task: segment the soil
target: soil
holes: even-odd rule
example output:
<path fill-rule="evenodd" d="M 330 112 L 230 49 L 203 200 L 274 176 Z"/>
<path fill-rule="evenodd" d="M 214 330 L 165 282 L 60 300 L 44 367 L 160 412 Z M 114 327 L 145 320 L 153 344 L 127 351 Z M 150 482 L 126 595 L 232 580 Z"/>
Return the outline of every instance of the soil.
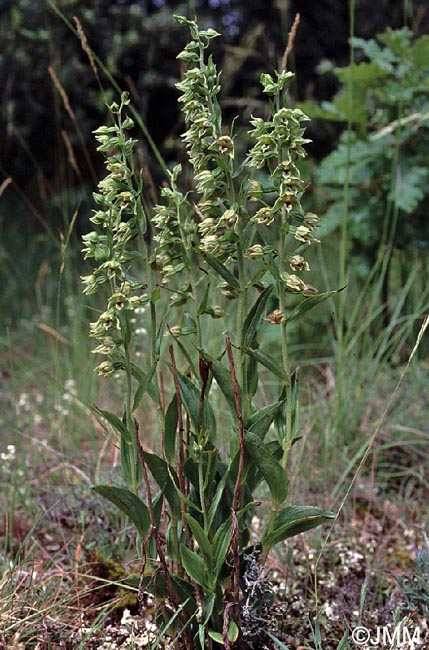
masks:
<path fill-rule="evenodd" d="M 350 506 L 336 523 L 326 540 L 326 530 L 298 536 L 274 551 L 268 560 L 267 573 L 275 596 L 268 620 L 261 621 L 261 642 L 254 641 L 247 647 L 262 650 L 286 647 L 290 650 L 337 650 L 341 639 L 348 634 L 349 640 L 343 648 L 375 648 L 373 641 L 384 628 L 395 629 L 401 621 L 407 628 L 406 644 L 400 650 L 429 649 L 428 609 L 429 605 L 429 588 L 423 599 L 413 592 L 414 577 L 423 569 L 416 564 L 416 558 L 426 547 L 420 508 L 410 508 L 410 499 L 392 501 L 362 486 L 354 492 Z M 156 637 L 155 605 L 149 596 L 139 610 L 135 592 L 129 592 L 111 582 L 120 582 L 129 572 L 138 571 L 138 562 L 131 558 L 126 567 L 110 557 L 107 548 L 110 539 L 110 555 L 115 555 L 115 539 L 117 535 L 107 512 L 85 486 L 79 486 L 59 499 L 61 487 L 53 498 L 52 492 L 39 495 L 39 505 L 44 514 L 41 525 L 32 528 L 31 523 L 18 515 L 14 524 L 14 548 L 9 549 L 10 557 L 18 551 L 20 558 L 19 568 L 11 566 L 9 580 L 15 581 L 14 609 L 0 614 L 0 648 L 15 650 L 33 648 L 37 650 L 76 649 L 81 648 L 107 650 L 148 647 Z M 366 627 L 370 642 L 359 646 L 350 641 L 357 626 Z M 262 631 L 264 625 L 279 642 L 268 643 Z M 48 599 L 43 613 L 41 594 L 45 588 Z M 32 605 L 30 593 L 37 593 L 39 600 Z M 104 550 L 93 543 L 96 539 L 103 540 Z M 423 503 L 421 494 L 416 494 L 414 504 Z M 77 515 L 85 510 L 85 526 Z M 260 523 L 255 517 L 254 526 L 256 537 Z M 127 545 L 127 531 L 123 532 L 123 545 Z"/>

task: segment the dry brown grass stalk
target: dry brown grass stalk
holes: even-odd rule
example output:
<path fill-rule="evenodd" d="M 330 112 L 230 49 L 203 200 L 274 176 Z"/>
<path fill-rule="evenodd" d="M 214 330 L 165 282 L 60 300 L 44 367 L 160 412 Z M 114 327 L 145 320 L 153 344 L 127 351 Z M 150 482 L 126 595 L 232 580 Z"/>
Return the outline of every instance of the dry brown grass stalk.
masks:
<path fill-rule="evenodd" d="M 68 96 L 58 77 L 55 72 L 52 66 L 48 66 L 48 71 L 51 78 L 53 82 L 55 87 L 60 95 L 62 99 L 64 107 L 71 120 L 76 123 L 76 117 L 73 110 L 72 110 Z"/>
<path fill-rule="evenodd" d="M 73 20 L 75 23 L 79 40 L 80 38 L 82 48 L 86 54 L 94 74 L 99 82 L 99 78 L 98 71 L 94 57 L 91 49 L 89 45 L 84 31 L 81 23 L 79 19 L 74 15 Z"/>
<path fill-rule="evenodd" d="M 287 61 L 289 56 L 293 49 L 296 37 L 296 36 L 300 21 L 300 15 L 298 12 L 296 15 L 290 31 L 288 35 L 288 40 L 287 45 L 282 58 L 281 67 L 282 71 L 287 69 Z"/>
<path fill-rule="evenodd" d="M 67 153 L 68 161 L 79 179 L 83 178 L 82 177 L 73 149 L 70 139 L 66 131 L 62 129 L 61 134 Z"/>

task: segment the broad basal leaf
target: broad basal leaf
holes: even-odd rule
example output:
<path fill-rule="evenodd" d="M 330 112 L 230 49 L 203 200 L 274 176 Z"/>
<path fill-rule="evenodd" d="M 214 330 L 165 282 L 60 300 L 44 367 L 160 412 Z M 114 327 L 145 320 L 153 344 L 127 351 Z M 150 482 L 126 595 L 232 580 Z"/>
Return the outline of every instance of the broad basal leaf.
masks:
<path fill-rule="evenodd" d="M 182 543 L 180 547 L 180 550 L 183 566 L 188 576 L 207 591 L 212 591 L 213 585 L 209 584 L 206 577 L 206 573 L 204 561 L 199 555 L 192 551 Z"/>
<path fill-rule="evenodd" d="M 145 461 L 153 477 L 164 494 L 167 501 L 171 509 L 171 513 L 176 517 L 180 517 L 180 500 L 175 486 L 171 477 L 174 473 L 173 469 L 168 467 L 167 463 L 161 458 L 155 454 L 152 454 L 148 452 L 143 452 Z"/>
<path fill-rule="evenodd" d="M 265 531 L 262 541 L 264 548 L 271 548 L 278 543 L 284 540 L 323 524 L 337 516 L 332 512 L 323 510 L 317 507 L 311 506 L 297 506 L 287 506 L 277 513 L 273 530 L 269 533 Z"/>
<path fill-rule="evenodd" d="M 145 537 L 150 525 L 150 517 L 148 508 L 142 500 L 135 494 L 126 488 L 106 485 L 99 485 L 91 488 L 96 492 L 107 499 L 115 505 L 133 521 L 142 539 Z"/>
<path fill-rule="evenodd" d="M 212 558 L 212 546 L 209 541 L 207 536 L 203 529 L 197 521 L 190 514 L 186 514 L 185 517 L 187 523 L 193 536 L 198 544 L 198 546 L 202 553 L 204 557 L 205 562 L 207 566 L 211 566 Z"/>

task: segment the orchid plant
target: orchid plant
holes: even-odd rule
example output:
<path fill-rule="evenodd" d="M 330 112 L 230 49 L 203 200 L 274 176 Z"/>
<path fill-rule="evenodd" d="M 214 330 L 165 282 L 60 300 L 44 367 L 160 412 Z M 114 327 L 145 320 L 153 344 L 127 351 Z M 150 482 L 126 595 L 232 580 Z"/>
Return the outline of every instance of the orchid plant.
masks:
<path fill-rule="evenodd" d="M 102 376 L 124 377 L 124 409 L 121 415 L 98 408 L 99 417 L 117 432 L 120 443 L 122 472 L 126 486 L 100 485 L 93 488 L 116 505 L 134 522 L 140 542 L 142 565 L 137 580 L 141 599 L 147 591 L 159 601 L 159 628 L 181 649 L 264 647 L 274 633 L 269 615 L 271 591 L 263 568 L 270 549 L 289 537 L 324 523 L 335 515 L 316 506 L 291 504 L 287 483 L 291 448 L 298 437 L 298 371 L 291 368 L 288 349 L 288 325 L 334 293 L 320 293 L 304 279 L 310 267 L 303 254 L 316 241 L 317 215 L 303 211 L 301 198 L 306 187 L 296 163 L 305 153 L 304 122 L 308 119 L 301 110 L 287 106 L 287 88 L 293 75 L 285 70 L 261 76 L 262 91 L 268 99 L 267 115 L 250 119 L 251 148 L 239 161 L 234 128 L 225 128 L 219 103 L 220 77 L 208 47 L 219 34 L 211 29 L 201 30 L 195 21 L 177 16 L 179 24 L 189 27 L 191 39 L 179 56 L 184 75 L 178 86 L 186 129 L 183 137 L 195 183 L 185 191 L 181 165 L 175 165 L 168 173 L 158 206 L 148 206 L 143 179 L 134 156 L 136 141 L 129 134 L 133 126 L 127 93 L 109 107 L 114 122 L 95 131 L 108 173 L 93 196 L 98 207 L 91 219 L 96 228 L 84 237 L 85 257 L 94 259 L 93 273 L 84 278 L 85 294 L 107 289 L 107 305 L 89 331 L 97 343 L 94 353 L 104 356 L 96 371 Z M 150 400 L 159 417 L 160 448 L 155 452 L 145 449 L 140 437 L 139 408 L 143 400 Z M 267 497 L 266 523 L 259 540 L 252 539 L 251 523 L 263 486 Z M 277 383 L 277 400 L 262 406 L 258 386 L 268 372 Z M 269 327 L 278 329 L 279 355 L 275 357 L 264 349 L 263 332 Z M 216 414 L 224 405 L 229 414 L 229 449 L 225 449 Z M 135 331 L 147 311 L 147 337 L 140 357 L 141 337 Z M 223 327 L 210 327 L 212 319 Z"/>

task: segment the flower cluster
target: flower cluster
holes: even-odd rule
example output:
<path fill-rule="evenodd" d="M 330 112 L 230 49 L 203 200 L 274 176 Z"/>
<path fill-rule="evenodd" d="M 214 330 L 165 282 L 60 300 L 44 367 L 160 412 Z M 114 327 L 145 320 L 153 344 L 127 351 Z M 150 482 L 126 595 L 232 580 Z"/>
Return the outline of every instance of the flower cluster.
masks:
<path fill-rule="evenodd" d="M 186 198 L 176 185 L 177 178 L 181 171 L 181 165 L 176 165 L 170 173 L 170 186 L 162 188 L 161 195 L 167 203 L 156 205 L 152 222 L 155 227 L 154 240 L 157 244 L 154 256 L 155 268 L 160 271 L 165 282 L 183 270 L 186 265 L 183 248 L 190 249 L 197 229 L 192 211 Z"/>
<path fill-rule="evenodd" d="M 248 166 L 268 172 L 270 185 L 265 189 L 261 182 L 251 181 L 248 188 L 248 200 L 258 202 L 260 206 L 250 219 L 260 226 L 270 226 L 275 222 L 279 224 L 284 235 L 290 235 L 294 238 L 297 250 L 294 255 L 289 256 L 291 271 L 308 271 L 309 266 L 300 253 L 303 247 L 317 240 L 313 234 L 319 218 L 312 213 L 305 214 L 302 208 L 301 199 L 305 186 L 297 166 L 297 160 L 307 154 L 303 147 L 309 140 L 303 137 L 304 129 L 301 124 L 309 118 L 299 109 L 292 109 L 281 105 L 280 99 L 283 95 L 286 86 L 294 74 L 283 71 L 274 78 L 268 74 L 262 74 L 260 79 L 264 92 L 272 97 L 272 114 L 268 120 L 255 116 L 251 121 L 253 128 L 249 133 L 256 142 L 248 154 Z M 284 273 L 282 278 L 285 282 L 287 290 L 294 292 L 313 293 L 314 289 L 307 285 L 294 274 Z M 268 204 L 264 199 L 265 192 L 276 196 L 273 204 Z"/>
<path fill-rule="evenodd" d="M 190 162 L 194 169 L 195 189 L 199 196 L 195 211 L 201 221 L 198 225 L 200 251 L 219 257 L 226 257 L 232 249 L 231 244 L 236 238 L 236 228 L 239 218 L 234 200 L 231 180 L 233 171 L 234 153 L 234 144 L 230 135 L 222 133 L 222 116 L 217 97 L 220 90 L 219 75 L 211 55 L 205 62 L 205 52 L 211 40 L 220 34 L 212 29 L 199 30 L 195 22 L 180 18 L 179 22 L 185 22 L 190 28 L 192 39 L 177 57 L 190 67 L 185 70 L 183 80 L 176 85 L 181 92 L 179 100 L 183 105 L 183 112 L 187 130 L 182 136 L 188 152 Z"/>
<path fill-rule="evenodd" d="M 132 311 L 149 300 L 142 292 L 146 285 L 129 275 L 129 268 L 133 260 L 140 256 L 138 252 L 129 250 L 129 244 L 139 234 L 143 234 L 146 228 L 145 219 L 141 201 L 141 181 L 135 188 L 132 155 L 136 141 L 128 136 L 128 132 L 133 126 L 132 118 L 122 116 L 123 109 L 129 102 L 128 93 L 122 93 L 120 105 L 114 103 L 108 107 L 112 115 L 116 118 L 114 126 L 102 126 L 94 132 L 99 145 L 98 150 L 106 155 L 106 167 L 109 173 L 98 185 L 98 192 L 93 195 L 99 208 L 89 220 L 101 228 L 101 232 L 93 231 L 83 236 L 85 259 L 93 258 L 98 265 L 91 274 L 82 278 L 85 286 L 84 293 L 95 293 L 101 285 L 108 284 L 110 291 L 107 308 L 91 326 L 90 335 L 96 339 L 99 345 L 93 352 L 105 355 L 119 354 L 122 337 L 123 320 L 120 315 L 126 311 Z M 110 360 L 102 363 L 98 368 L 99 373 L 105 375 L 112 374 L 118 364 Z"/>

